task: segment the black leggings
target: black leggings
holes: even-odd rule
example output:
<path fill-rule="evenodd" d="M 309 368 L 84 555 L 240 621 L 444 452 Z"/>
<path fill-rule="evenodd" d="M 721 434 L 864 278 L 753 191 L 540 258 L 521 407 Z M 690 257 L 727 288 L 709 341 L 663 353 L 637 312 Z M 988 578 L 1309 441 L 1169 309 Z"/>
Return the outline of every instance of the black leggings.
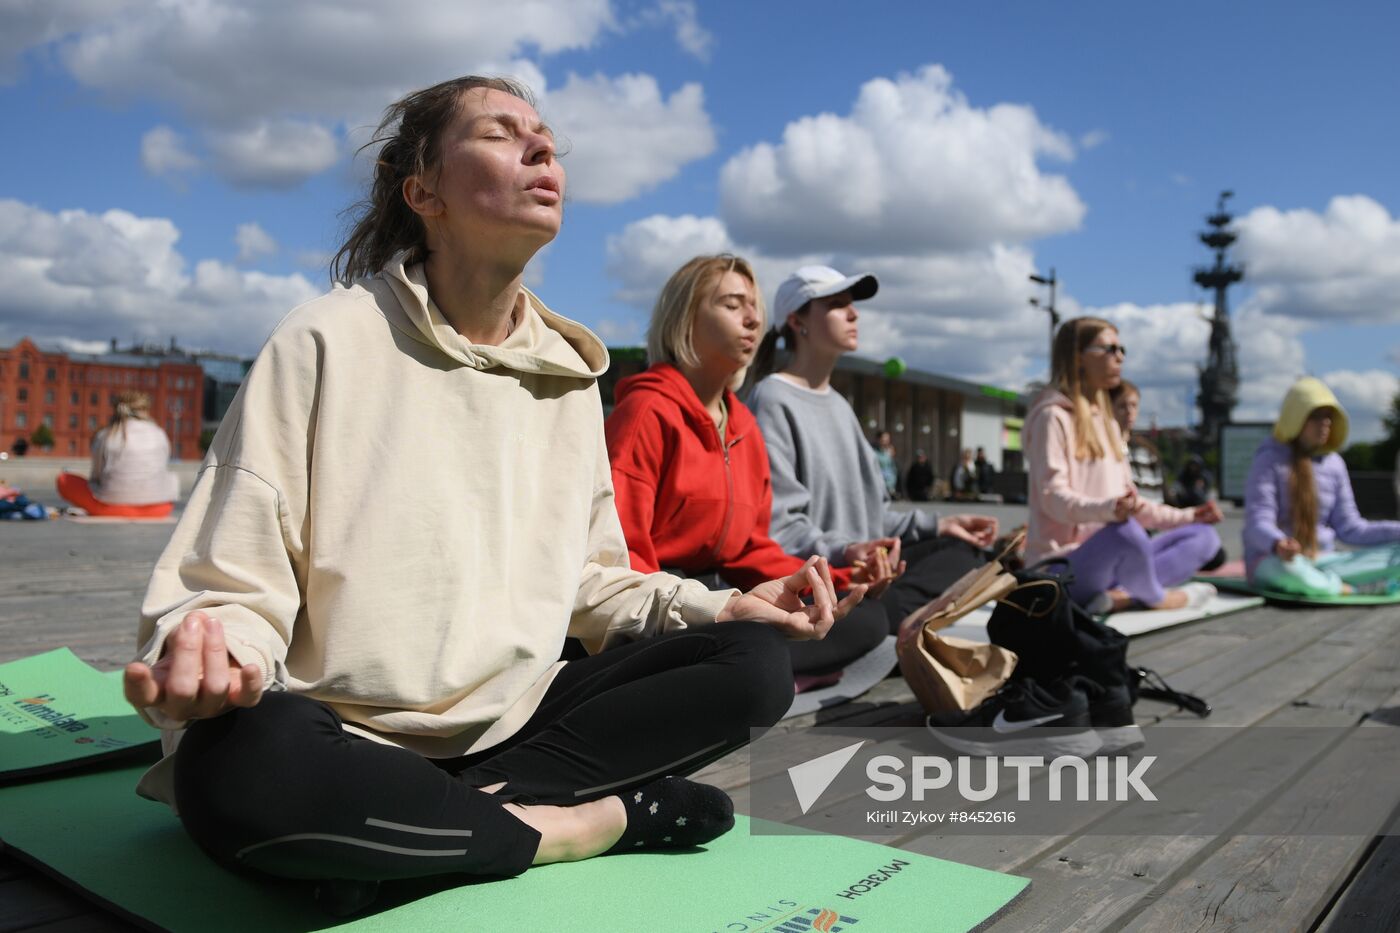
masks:
<path fill-rule="evenodd" d="M 885 610 L 890 633 L 897 634 L 899 625 L 908 614 L 939 595 L 971 569 L 984 565 L 988 561 L 985 553 L 965 541 L 944 536 L 918 542 L 904 549 L 901 557 L 907 564 L 906 572 L 892 584 L 877 602 Z"/>
<path fill-rule="evenodd" d="M 794 674 L 820 675 L 840 670 L 872 650 L 887 638 L 889 631 L 886 609 L 877 601 L 867 600 L 859 604 L 844 618 L 835 623 L 824 639 L 787 642 Z"/>
<path fill-rule="evenodd" d="M 540 834 L 504 809 L 503 802 L 575 804 L 628 790 L 666 774 L 690 774 L 750 741 L 750 727 L 766 728 L 778 720 L 792 702 L 793 680 L 784 637 L 766 625 L 744 622 L 701 627 L 644 640 L 564 665 L 529 721 L 512 738 L 484 752 L 458 759 L 435 760 L 343 732 L 339 716 L 319 701 L 287 693 L 267 694 L 258 705 L 192 724 L 175 755 L 175 791 L 180 818 L 195 841 L 221 864 L 295 878 L 381 880 L 453 873 L 495 876 L 517 875 L 532 864 Z M 495 795 L 475 789 L 503 781 L 507 785 Z"/>

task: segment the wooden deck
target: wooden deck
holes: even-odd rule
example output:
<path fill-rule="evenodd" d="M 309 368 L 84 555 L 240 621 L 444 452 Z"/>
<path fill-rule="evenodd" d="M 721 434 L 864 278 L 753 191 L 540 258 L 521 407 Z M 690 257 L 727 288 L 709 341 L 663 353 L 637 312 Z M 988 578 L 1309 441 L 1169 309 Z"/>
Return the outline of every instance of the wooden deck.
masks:
<path fill-rule="evenodd" d="M 1218 836 L 1112 837 L 1083 833 L 1060 836 L 948 836 L 920 833 L 885 842 L 916 851 L 1032 878 L 1033 888 L 990 929 L 997 931 L 1127 930 L 1390 931 L 1400 929 L 1400 834 L 1398 811 L 1375 812 L 1373 830 L 1356 836 L 1250 835 L 1250 824 L 1271 812 L 1293 815 L 1300 830 L 1322 825 L 1351 780 L 1392 785 L 1400 801 L 1400 777 L 1393 773 L 1358 774 L 1339 779 L 1322 746 L 1285 769 L 1262 771 L 1231 790 L 1248 802 Z M 1216 725 L 1350 726 L 1368 718 L 1381 729 L 1400 725 L 1400 606 L 1377 609 L 1285 610 L 1267 607 L 1134 638 L 1131 658 L 1165 675 L 1175 688 L 1205 696 L 1216 709 L 1209 722 Z M 59 523 L 0 526 L 5 596 L 0 602 L 0 661 L 66 644 L 100 669 L 115 669 L 130 657 L 136 606 L 150 566 L 171 526 L 100 526 Z M 0 852 L 0 932 L 18 930 L 70 933 L 132 929 Z M 917 710 L 902 681 L 888 680 L 860 701 L 780 726 L 795 731 L 814 724 L 896 725 L 917 722 Z M 741 811 L 747 802 L 750 768 L 742 751 L 707 769 L 704 776 L 730 790 Z M 1137 708 L 1149 740 L 1162 717 L 1183 718 L 1167 706 L 1143 700 Z"/>

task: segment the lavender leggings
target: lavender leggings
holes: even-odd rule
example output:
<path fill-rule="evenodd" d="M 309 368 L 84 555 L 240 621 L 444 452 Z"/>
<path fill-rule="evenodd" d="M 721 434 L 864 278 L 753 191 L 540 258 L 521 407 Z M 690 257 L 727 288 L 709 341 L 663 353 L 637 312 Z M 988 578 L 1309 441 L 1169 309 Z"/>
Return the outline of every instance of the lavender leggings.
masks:
<path fill-rule="evenodd" d="M 1215 528 L 1202 524 L 1190 524 L 1150 537 L 1136 519 L 1106 525 L 1067 556 L 1075 578 L 1070 588 L 1071 599 L 1083 605 L 1097 593 L 1117 587 L 1124 590 L 1135 599 L 1148 606 L 1160 605 L 1165 596 L 1164 588 L 1184 583 L 1219 551 L 1221 543 Z"/>

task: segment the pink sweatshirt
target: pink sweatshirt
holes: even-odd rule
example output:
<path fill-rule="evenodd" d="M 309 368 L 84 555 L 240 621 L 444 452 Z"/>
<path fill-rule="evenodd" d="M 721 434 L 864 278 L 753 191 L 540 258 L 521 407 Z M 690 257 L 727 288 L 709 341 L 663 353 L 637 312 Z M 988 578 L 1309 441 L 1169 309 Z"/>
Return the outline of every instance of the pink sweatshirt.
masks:
<path fill-rule="evenodd" d="M 1114 503 L 1132 487 L 1129 461 L 1108 457 L 1092 460 L 1075 460 L 1076 437 L 1071 401 L 1057 390 L 1047 388 L 1035 399 L 1025 425 L 1024 440 L 1029 472 L 1029 520 L 1026 545 L 1026 564 L 1068 554 L 1114 518 Z M 1143 500 L 1135 516 L 1145 528 L 1167 529 L 1192 523 L 1194 516 L 1192 511 Z M 1094 418 L 1093 426 L 1102 449 L 1111 450 L 1115 441 L 1109 437 L 1100 419 Z"/>

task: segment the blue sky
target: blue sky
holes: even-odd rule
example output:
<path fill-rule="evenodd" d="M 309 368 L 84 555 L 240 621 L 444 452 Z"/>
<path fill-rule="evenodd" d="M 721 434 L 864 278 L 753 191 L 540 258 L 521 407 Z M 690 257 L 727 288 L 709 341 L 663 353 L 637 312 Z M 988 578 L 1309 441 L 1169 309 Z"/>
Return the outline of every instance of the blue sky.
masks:
<path fill-rule="evenodd" d="M 732 249 L 755 258 L 769 295 L 784 273 L 807 259 L 875 271 L 884 285 L 863 318 L 862 353 L 1014 388 L 1043 375 L 1046 326 L 1026 274 L 1057 268 L 1064 311 L 1103 314 L 1118 323 L 1130 351 L 1126 372 L 1145 388 L 1144 418 L 1182 424 L 1207 330 L 1189 270 L 1209 257 L 1194 237 L 1221 188 L 1233 188 L 1249 281 L 1233 293 L 1246 385 L 1237 418 L 1267 418 L 1291 379 L 1308 372 L 1328 379 L 1351 410 L 1357 436 L 1373 436 L 1400 369 L 1400 122 L 1397 114 L 1399 12 L 1385 4 L 1218 3 L 1140 4 L 687 2 L 683 0 L 351 3 L 226 0 L 159 4 L 129 0 L 7 0 L 0 7 L 0 114 L 11 130 L 0 164 L 0 345 L 22 336 L 83 341 L 144 337 L 251 354 L 281 314 L 325 285 L 324 257 L 338 245 L 339 212 L 355 199 L 363 170 L 350 157 L 365 128 L 396 94 L 464 72 L 515 73 L 542 90 L 542 113 L 573 143 L 565 230 L 532 269 L 531 282 L 550 305 L 620 343 L 640 343 L 649 301 L 669 271 L 698 251 Z"/>

